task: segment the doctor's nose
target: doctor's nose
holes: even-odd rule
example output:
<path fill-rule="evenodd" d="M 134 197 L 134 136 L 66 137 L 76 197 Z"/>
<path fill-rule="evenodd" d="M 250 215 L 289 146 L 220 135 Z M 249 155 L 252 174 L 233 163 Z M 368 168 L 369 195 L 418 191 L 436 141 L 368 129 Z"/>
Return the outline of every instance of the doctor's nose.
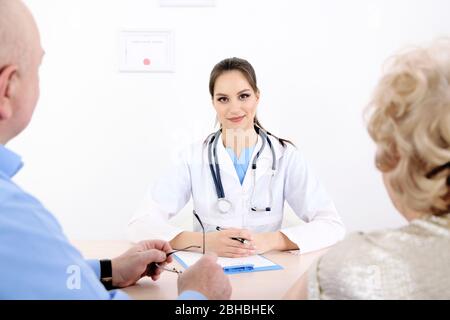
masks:
<path fill-rule="evenodd" d="M 234 101 L 229 104 L 229 112 L 234 114 L 238 114 L 241 111 L 242 107 L 242 102 L 238 101 Z"/>

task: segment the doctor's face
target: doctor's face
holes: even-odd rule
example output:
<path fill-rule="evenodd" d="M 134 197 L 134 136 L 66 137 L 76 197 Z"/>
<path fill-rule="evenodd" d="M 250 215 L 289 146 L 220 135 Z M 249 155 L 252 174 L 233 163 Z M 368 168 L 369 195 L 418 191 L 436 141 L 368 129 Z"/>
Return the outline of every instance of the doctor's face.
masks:
<path fill-rule="evenodd" d="M 252 129 L 259 100 L 259 93 L 254 91 L 245 77 L 240 71 L 233 70 L 231 71 L 227 71 L 220 75 L 216 80 L 214 87 L 213 104 L 216 111 L 218 119 L 224 129 L 241 129 L 245 130 Z"/>

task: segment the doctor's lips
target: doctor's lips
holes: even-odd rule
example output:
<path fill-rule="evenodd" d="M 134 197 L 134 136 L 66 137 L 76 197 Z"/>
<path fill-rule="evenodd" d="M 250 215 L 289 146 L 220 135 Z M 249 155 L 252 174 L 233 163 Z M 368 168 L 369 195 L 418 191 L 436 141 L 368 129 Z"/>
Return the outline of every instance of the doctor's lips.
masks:
<path fill-rule="evenodd" d="M 238 117 L 227 118 L 227 120 L 231 121 L 235 123 L 237 123 L 244 119 L 245 117 L 245 115 Z"/>

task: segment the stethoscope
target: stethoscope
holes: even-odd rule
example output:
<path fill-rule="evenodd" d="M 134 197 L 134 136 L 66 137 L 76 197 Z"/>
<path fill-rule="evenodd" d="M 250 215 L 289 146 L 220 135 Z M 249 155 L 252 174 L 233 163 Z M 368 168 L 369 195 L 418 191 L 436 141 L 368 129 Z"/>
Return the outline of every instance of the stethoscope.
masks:
<path fill-rule="evenodd" d="M 262 139 L 262 144 L 259 150 L 253 160 L 251 168 L 253 177 L 253 188 L 250 202 L 251 204 L 251 211 L 258 212 L 267 212 L 271 211 L 272 201 L 273 201 L 272 186 L 273 177 L 274 177 L 276 169 L 276 157 L 274 148 L 270 139 L 265 131 L 255 126 L 256 131 Z M 252 205 L 254 196 L 256 181 L 256 172 L 258 159 L 265 147 L 267 141 L 272 154 L 272 163 L 269 189 L 270 199 L 269 206 L 262 208 L 258 208 Z M 232 203 L 226 198 L 221 179 L 220 170 L 217 154 L 217 145 L 221 132 L 221 128 L 212 136 L 208 144 L 208 157 L 209 165 L 218 198 L 217 203 L 217 208 L 219 212 L 224 214 L 229 212 L 232 207 Z M 212 157 L 214 157 L 214 165 L 212 162 Z"/>

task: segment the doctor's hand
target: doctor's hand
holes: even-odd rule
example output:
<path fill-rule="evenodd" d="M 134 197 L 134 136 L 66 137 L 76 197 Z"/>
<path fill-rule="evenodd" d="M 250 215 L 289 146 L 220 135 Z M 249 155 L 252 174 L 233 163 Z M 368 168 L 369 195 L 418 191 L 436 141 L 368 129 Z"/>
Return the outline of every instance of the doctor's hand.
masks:
<path fill-rule="evenodd" d="M 252 242 L 257 248 L 257 254 L 262 254 L 276 249 L 276 245 L 274 239 L 273 232 L 265 232 L 263 233 L 252 233 L 253 242 Z"/>
<path fill-rule="evenodd" d="M 207 253 L 196 263 L 181 274 L 178 279 L 178 290 L 179 294 L 185 291 L 191 290 L 196 291 L 202 294 L 210 300 L 222 300 L 230 298 L 232 290 L 229 278 L 225 274 L 222 267 L 217 262 L 217 256 L 213 253 Z"/>
<path fill-rule="evenodd" d="M 222 257 L 229 257 L 234 258 L 250 256 L 256 254 L 256 249 L 252 241 L 252 235 L 249 230 L 233 228 L 229 228 L 221 231 L 215 232 L 210 232 L 206 233 L 206 249 L 209 253 L 211 251 Z M 246 240 L 245 243 L 241 243 L 240 241 L 232 239 L 233 238 L 238 238 Z"/>
<path fill-rule="evenodd" d="M 257 254 L 262 254 L 271 251 L 276 250 L 280 251 L 287 250 L 295 250 L 299 247 L 293 242 L 283 233 L 279 231 L 274 232 L 252 233 L 253 243 L 257 250 Z"/>
<path fill-rule="evenodd" d="M 111 260 L 112 264 L 112 284 L 116 287 L 126 287 L 135 284 L 138 280 L 147 275 L 147 265 L 153 262 L 159 263 L 162 265 L 172 262 L 172 257 L 168 257 L 165 255 L 173 250 L 168 242 L 160 240 L 148 240 L 146 241 L 142 241 L 137 244 L 121 255 Z M 159 279 L 162 269 L 157 267 L 153 273 L 148 275 L 155 281 Z"/>

